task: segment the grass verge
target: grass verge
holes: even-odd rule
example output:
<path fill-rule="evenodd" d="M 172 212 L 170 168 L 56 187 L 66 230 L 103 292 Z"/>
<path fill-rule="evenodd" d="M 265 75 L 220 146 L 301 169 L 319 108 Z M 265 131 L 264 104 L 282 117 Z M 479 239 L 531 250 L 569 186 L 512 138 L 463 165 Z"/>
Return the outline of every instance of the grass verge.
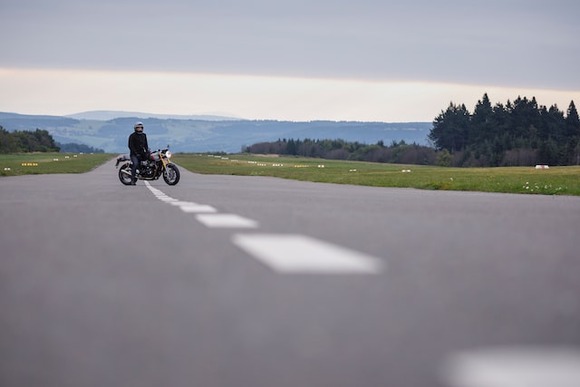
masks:
<path fill-rule="evenodd" d="M 553 167 L 538 170 L 533 167 L 469 168 L 455 168 L 427 166 L 391 164 L 285 157 L 267 157 L 252 155 L 233 155 L 223 156 L 192 154 L 175 154 L 173 161 L 192 172 L 207 174 L 219 174 L 275 177 L 307 181 L 385 187 L 399 187 L 425 189 L 512 193 L 523 194 L 566 195 L 580 196 L 580 166 Z"/>
<path fill-rule="evenodd" d="M 91 170 L 114 157 L 114 155 L 108 154 L 91 154 L 57 153 L 19 153 L 17 154 L 0 154 L 0 176 L 11 176 L 35 174 L 77 173 L 83 173 Z"/>

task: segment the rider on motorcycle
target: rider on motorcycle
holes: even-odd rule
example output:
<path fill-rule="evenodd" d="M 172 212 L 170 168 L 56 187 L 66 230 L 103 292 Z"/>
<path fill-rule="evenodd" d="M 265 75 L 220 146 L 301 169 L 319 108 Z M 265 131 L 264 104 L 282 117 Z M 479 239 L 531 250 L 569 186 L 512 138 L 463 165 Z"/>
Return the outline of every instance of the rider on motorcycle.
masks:
<path fill-rule="evenodd" d="M 142 122 L 137 122 L 134 126 L 134 131 L 129 137 L 128 141 L 128 145 L 130 152 L 130 156 L 132 164 L 131 168 L 131 172 L 132 180 L 131 185 L 135 185 L 137 180 L 136 176 L 136 172 L 137 168 L 141 161 L 144 161 L 148 159 L 150 153 L 147 141 L 147 136 L 143 131 L 144 127 Z"/>

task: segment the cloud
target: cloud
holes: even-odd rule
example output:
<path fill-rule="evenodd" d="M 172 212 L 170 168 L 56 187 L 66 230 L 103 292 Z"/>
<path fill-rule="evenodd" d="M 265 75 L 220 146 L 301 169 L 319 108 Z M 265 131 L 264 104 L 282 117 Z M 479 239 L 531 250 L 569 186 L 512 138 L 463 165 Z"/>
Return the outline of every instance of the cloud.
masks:
<path fill-rule="evenodd" d="M 195 114 L 220 111 L 247 118 L 418 121 L 430 121 L 452 101 L 472 107 L 486 91 L 495 103 L 522 96 L 536 96 L 541 104 L 567 107 L 571 99 L 580 99 L 580 78 L 575 65 L 580 62 L 580 24 L 576 19 L 580 11 L 580 3 L 575 0 L 486 0 L 414 0 L 402 1 L 368 0 L 216 0 L 212 1 L 190 0 L 0 0 L 0 24 L 7 33 L 0 35 L 0 88 L 11 91 L 0 99 L 2 108 L 24 113 L 67 114 L 85 110 L 133 110 L 160 113 Z"/>
<path fill-rule="evenodd" d="M 3 0 L 0 6 L 0 22 L 10 34 L 0 39 L 0 67 L 54 68 L 163 71 L 375 80 L 428 81 L 579 90 L 580 82 L 575 65 L 580 60 L 580 25 L 574 17 L 580 12 L 580 3 L 568 0 L 544 1 L 501 0 L 487 1 L 396 1 L 363 0 L 356 2 L 341 0 L 247 0 L 216 0 L 211 2 L 182 0 L 142 1 Z"/>

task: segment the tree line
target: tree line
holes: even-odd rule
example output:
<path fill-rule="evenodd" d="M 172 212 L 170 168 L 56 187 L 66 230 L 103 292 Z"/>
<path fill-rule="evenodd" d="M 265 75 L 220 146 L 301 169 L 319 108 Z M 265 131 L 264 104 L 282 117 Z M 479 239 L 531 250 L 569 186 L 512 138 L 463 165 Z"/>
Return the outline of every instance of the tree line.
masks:
<path fill-rule="evenodd" d="M 524 166 L 540 164 L 557 165 L 580 165 L 580 120 L 575 104 L 571 102 L 566 112 L 560 111 L 556 104 L 549 108 L 539 105 L 534 97 L 530 99 L 519 97 L 512 102 L 508 100 L 506 105 L 499 103 L 493 107 L 486 93 L 483 98 L 477 102 L 473 113 L 470 113 L 465 104 L 457 105 L 452 103 L 434 119 L 432 128 L 428 136 L 431 146 L 425 146 L 395 141 L 386 147 L 382 140 L 372 145 L 340 140 L 280 139 L 274 142 L 263 142 L 246 147 L 242 150 L 250 153 L 292 155 L 308 157 L 392 163 L 474 167 L 505 166 Z"/>
<path fill-rule="evenodd" d="M 105 153 L 104 149 L 96 148 L 83 144 L 73 143 L 69 143 L 61 144 L 57 142 L 57 144 L 60 148 L 60 152 L 67 153 Z"/>
<path fill-rule="evenodd" d="M 492 106 L 486 93 L 483 98 L 478 101 L 472 114 L 468 110 L 464 104 L 458 105 L 450 103 L 449 107 L 435 118 L 429 137 L 437 150 L 449 153 L 451 163 L 456 166 L 503 166 L 540 164 L 559 165 L 580 165 L 580 120 L 573 100 L 564 114 L 555 104 L 550 107 L 539 106 L 535 98 L 530 99 L 519 97 L 512 102 L 508 100 L 505 105 L 500 103 Z"/>
<path fill-rule="evenodd" d="M 258 154 L 275 154 L 341 160 L 367 161 L 374 162 L 429 165 L 437 163 L 437 153 L 434 148 L 415 144 L 408 144 L 403 141 L 398 142 L 394 141 L 387 147 L 382 140 L 372 145 L 357 142 L 349 142 L 339 139 L 332 140 L 328 139 L 321 140 L 307 139 L 280 139 L 273 142 L 261 142 L 244 148 L 243 152 Z"/>
<path fill-rule="evenodd" d="M 19 131 L 9 132 L 0 126 L 0 153 L 36 152 L 59 152 L 60 149 L 55 142 L 52 136 L 45 130 L 36 129 L 35 131 Z"/>

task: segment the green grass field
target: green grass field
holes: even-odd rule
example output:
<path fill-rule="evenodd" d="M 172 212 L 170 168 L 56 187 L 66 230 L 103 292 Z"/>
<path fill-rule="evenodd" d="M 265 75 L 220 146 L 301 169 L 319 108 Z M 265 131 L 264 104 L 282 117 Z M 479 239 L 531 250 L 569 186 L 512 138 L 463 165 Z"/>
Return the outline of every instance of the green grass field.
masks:
<path fill-rule="evenodd" d="M 191 154 L 175 154 L 173 161 L 182 167 L 196 173 L 259 176 L 268 176 L 306 181 L 385 187 L 400 187 L 425 189 L 513 193 L 524 194 L 567 195 L 580 196 L 580 166 L 554 167 L 544 170 L 537 170 L 533 167 L 477 168 L 452 168 L 428 166 L 389 164 L 287 157 L 268 157 L 252 155 L 234 155 L 222 156 Z M 89 171 L 116 156 L 111 154 L 74 154 L 52 153 L 32 153 L 0 155 L 0 176 L 10 176 L 30 174 L 69 173 L 81 173 Z"/>
<path fill-rule="evenodd" d="M 89 154 L 45 153 L 22 153 L 20 154 L 0 154 L 0 176 L 10 176 L 34 174 L 74 173 L 81 173 L 89 171 L 109 160 L 115 156 L 108 154 Z"/>
<path fill-rule="evenodd" d="M 534 166 L 528 167 L 484 168 L 454 168 L 427 166 L 372 163 L 304 158 L 278 157 L 267 157 L 252 155 L 235 155 L 221 156 L 190 154 L 176 154 L 173 161 L 192 172 L 207 174 L 216 174 L 268 176 L 308 181 L 386 187 L 403 187 L 424 189 L 492 192 L 527 194 L 562 195 L 573 195 L 580 196 L 580 166 L 552 167 L 548 169 L 536 170 Z"/>

